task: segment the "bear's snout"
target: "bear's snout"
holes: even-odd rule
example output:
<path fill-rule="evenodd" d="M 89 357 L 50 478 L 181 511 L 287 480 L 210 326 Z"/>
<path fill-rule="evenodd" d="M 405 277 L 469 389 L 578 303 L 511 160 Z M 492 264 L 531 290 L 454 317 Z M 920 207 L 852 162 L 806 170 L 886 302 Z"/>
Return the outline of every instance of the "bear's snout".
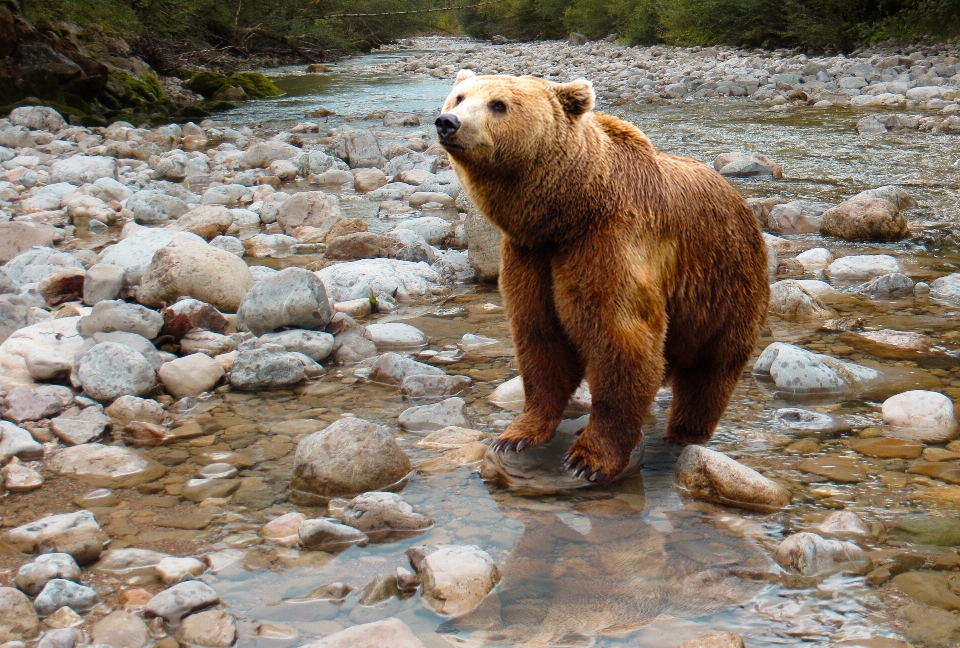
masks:
<path fill-rule="evenodd" d="M 449 113 L 443 113 L 436 119 L 435 124 L 439 138 L 442 142 L 455 134 L 461 128 L 461 123 L 459 119 L 455 114 Z"/>

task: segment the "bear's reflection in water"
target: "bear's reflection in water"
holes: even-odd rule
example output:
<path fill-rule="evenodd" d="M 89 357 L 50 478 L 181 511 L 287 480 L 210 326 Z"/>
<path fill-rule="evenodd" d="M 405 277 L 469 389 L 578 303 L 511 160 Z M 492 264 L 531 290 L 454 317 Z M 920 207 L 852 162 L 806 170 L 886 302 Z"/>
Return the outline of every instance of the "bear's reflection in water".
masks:
<path fill-rule="evenodd" d="M 644 514 L 645 502 L 642 475 L 636 475 L 603 489 L 579 492 L 576 500 L 560 500 L 550 503 L 498 490 L 493 493 L 505 514 L 523 523 L 524 532 L 502 568 L 502 582 L 471 615 L 446 622 L 438 631 L 457 646 L 592 646 L 597 636 L 619 635 L 637 630 L 662 617 L 693 618 L 726 610 L 752 600 L 766 585 L 763 575 L 770 571 L 770 559 L 751 542 L 718 529 L 700 513 L 692 511 L 668 511 L 656 519 Z"/>

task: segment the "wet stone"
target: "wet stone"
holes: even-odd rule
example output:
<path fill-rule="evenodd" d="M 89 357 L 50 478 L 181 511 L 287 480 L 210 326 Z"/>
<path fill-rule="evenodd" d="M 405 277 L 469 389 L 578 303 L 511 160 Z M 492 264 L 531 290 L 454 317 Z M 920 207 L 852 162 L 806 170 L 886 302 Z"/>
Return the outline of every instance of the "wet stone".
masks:
<path fill-rule="evenodd" d="M 195 502 L 200 502 L 208 498 L 223 498 L 228 496 L 238 489 L 240 485 L 240 479 L 214 479 L 199 478 L 195 479 L 191 479 L 184 483 L 180 494 L 185 499 Z"/>
<path fill-rule="evenodd" d="M 140 421 L 158 424 L 164 423 L 168 416 L 161 405 L 155 400 L 141 398 L 134 396 L 125 395 L 117 399 L 108 407 L 104 410 L 117 424 L 122 426 L 132 421 Z"/>
<path fill-rule="evenodd" d="M 447 427 L 458 427 L 467 428 L 470 424 L 466 409 L 466 403 L 462 398 L 454 397 L 435 404 L 408 408 L 399 416 L 398 423 L 400 427 L 410 432 L 422 433 L 435 431 Z"/>
<path fill-rule="evenodd" d="M 100 488 L 89 492 L 79 496 L 73 500 L 74 504 L 81 508 L 105 508 L 117 506 L 121 500 L 112 490 Z"/>
<path fill-rule="evenodd" d="M 260 529 L 259 533 L 260 537 L 269 542 L 289 547 L 296 546 L 300 543 L 299 528 L 306 518 L 304 514 L 297 512 L 290 512 L 276 518 L 267 523 Z"/>
<path fill-rule="evenodd" d="M 439 547 L 426 555 L 416 567 L 421 575 L 423 587 L 423 602 L 424 606 L 437 612 L 454 617 L 462 616 L 473 611 L 500 580 L 500 571 L 489 554 L 475 546 L 462 546 L 448 545 Z"/>
<path fill-rule="evenodd" d="M 146 549 L 131 547 L 112 549 L 106 552 L 92 569 L 96 572 L 125 580 L 141 577 L 154 578 L 157 565 L 170 555 L 164 553 Z"/>
<path fill-rule="evenodd" d="M 53 472 L 93 486 L 105 488 L 127 488 L 156 480 L 166 472 L 166 468 L 150 458 L 144 457 L 129 449 L 122 447 L 97 444 L 84 444 L 63 449 L 46 462 L 46 467 Z"/>
<path fill-rule="evenodd" d="M 576 440 L 575 432 L 583 425 L 577 424 L 569 426 L 561 425 L 552 441 L 544 445 L 527 448 L 522 452 L 502 454 L 487 450 L 480 466 L 480 475 L 484 480 L 500 486 L 522 496 L 549 495 L 574 492 L 599 488 L 596 483 L 576 478 L 563 466 L 565 454 Z M 632 451 L 628 465 L 613 481 L 617 482 L 625 481 L 637 476 L 643 468 L 644 444 L 640 443 Z"/>
<path fill-rule="evenodd" d="M 923 450 L 923 444 L 918 441 L 892 438 L 868 438 L 851 440 L 849 446 L 860 454 L 880 458 L 891 458 L 914 459 L 918 458 Z"/>
<path fill-rule="evenodd" d="M 343 524 L 350 526 L 364 533 L 374 542 L 386 542 L 409 537 L 420 533 L 433 526 L 433 520 L 415 511 L 412 506 L 393 493 L 377 492 L 369 492 L 358 496 L 351 500 L 337 499 L 330 501 L 328 508 L 330 514 Z"/>
<path fill-rule="evenodd" d="M 333 497 L 347 497 L 369 491 L 398 489 L 403 487 L 412 468 L 411 463 L 388 429 L 358 418 L 346 417 L 335 422 L 325 429 L 315 432 L 304 439 L 297 446 L 291 490 L 295 501 L 306 504 L 311 502 L 322 503 Z"/>
<path fill-rule="evenodd" d="M 304 366 L 296 355 L 284 352 L 280 345 L 270 345 L 269 347 L 239 352 L 234 362 L 230 375 L 230 384 L 241 390 L 256 390 L 289 387 L 304 379 Z"/>
<path fill-rule="evenodd" d="M 960 465 L 956 462 L 927 462 L 913 465 L 906 471 L 910 474 L 918 474 L 933 478 L 951 484 L 960 484 Z"/>
<path fill-rule="evenodd" d="M 322 329 L 330 323 L 333 313 L 324 284 L 314 274 L 300 268 L 288 268 L 257 283 L 244 297 L 238 310 L 237 323 L 239 330 L 249 330 L 258 336 L 285 327 L 312 330 Z"/>
<path fill-rule="evenodd" d="M 161 617 L 169 623 L 176 624 L 186 615 L 218 603 L 220 599 L 215 590 L 202 582 L 194 580 L 175 585 L 153 597 L 144 610 L 146 615 L 152 617 Z"/>
<path fill-rule="evenodd" d="M 732 632 L 712 632 L 701 636 L 681 642 L 676 648 L 745 648 L 745 644 L 744 640 L 739 634 Z"/>
<path fill-rule="evenodd" d="M 960 432 L 952 400 L 945 395 L 935 392 L 920 390 L 911 390 L 888 398 L 881 407 L 884 424 L 889 427 L 889 433 L 897 438 L 910 439 L 928 443 L 942 443 L 955 438 Z"/>
<path fill-rule="evenodd" d="M 114 648 L 146 648 L 154 641 L 147 625 L 140 617 L 126 611 L 114 611 L 96 622 L 92 627 L 91 634 L 93 642 Z"/>
<path fill-rule="evenodd" d="M 393 352 L 389 352 L 381 355 L 372 366 L 370 374 L 370 379 L 377 382 L 399 385 L 409 376 L 422 375 L 428 375 L 439 376 L 444 375 L 444 371 L 436 367 L 415 361 L 411 359 Z"/>
<path fill-rule="evenodd" d="M 744 508 L 769 511 L 782 509 L 790 503 L 791 495 L 786 488 L 755 471 L 718 452 L 690 444 L 684 449 L 677 461 L 676 478 L 678 486 L 688 494 L 696 498 Z"/>
<path fill-rule="evenodd" d="M 912 571 L 895 576 L 892 580 L 893 585 L 902 592 L 921 603 L 945 610 L 960 610 L 960 597 L 953 593 L 950 583 L 945 575 L 927 571 Z"/>
<path fill-rule="evenodd" d="M 868 476 L 867 468 L 861 461 L 848 457 L 832 455 L 810 458 L 799 465 L 801 471 L 821 476 L 833 481 L 845 483 L 854 483 L 866 480 Z"/>
<path fill-rule="evenodd" d="M 811 530 L 822 537 L 844 540 L 862 540 L 873 536 L 870 529 L 857 514 L 851 511 L 837 511 L 829 515 Z"/>
<path fill-rule="evenodd" d="M 425 347 L 428 341 L 424 333 L 415 327 L 399 322 L 371 324 L 367 326 L 364 333 L 365 337 L 375 343 L 379 350 L 414 349 L 419 349 Z"/>
<path fill-rule="evenodd" d="M 327 519 L 320 518 L 305 520 L 300 526 L 298 532 L 301 546 L 306 549 L 331 553 L 337 553 L 355 545 L 364 546 L 370 541 L 365 534 L 349 526 Z"/>
<path fill-rule="evenodd" d="M 823 440 L 835 437 L 850 429 L 849 424 L 839 418 L 823 413 L 796 408 L 784 408 L 774 411 L 774 420 L 785 427 L 791 435 L 797 438 L 815 438 L 819 440 Z"/>
<path fill-rule="evenodd" d="M 195 558 L 187 557 L 182 558 L 170 556 L 164 558 L 156 564 L 155 569 L 162 582 L 166 585 L 173 585 L 186 580 L 190 580 L 200 576 L 205 572 L 207 567 L 205 563 Z"/>
<path fill-rule="evenodd" d="M 222 610 L 210 610 L 188 616 L 183 619 L 176 633 L 176 638 L 182 645 L 191 646 L 202 646 L 206 648 L 228 648 L 234 644 L 237 638 L 237 628 L 236 623 L 230 614 Z"/>
<path fill-rule="evenodd" d="M 424 644 L 416 637 L 407 625 L 400 620 L 395 618 L 388 619 L 354 626 L 330 635 L 320 640 L 303 645 L 299 648 L 382 648 L 387 645 L 393 648 L 427 648 Z"/>
<path fill-rule="evenodd" d="M 960 520 L 954 518 L 925 515 L 909 517 L 899 520 L 892 530 L 892 534 L 913 544 L 922 545 L 953 546 L 960 546 Z"/>
<path fill-rule="evenodd" d="M 56 628 L 45 633 L 43 637 L 36 648 L 74 648 L 78 640 L 78 633 L 72 629 L 68 628 Z M 70 610 L 70 608 L 61 608 L 61 610 Z"/>
<path fill-rule="evenodd" d="M 34 606 L 41 618 L 47 616 L 64 606 L 68 607 L 79 613 L 85 612 L 97 604 L 99 598 L 93 589 L 64 579 L 52 579 L 44 587 L 34 601 Z"/>
<path fill-rule="evenodd" d="M 830 540 L 813 533 L 804 532 L 789 536 L 778 547 L 773 557 L 780 566 L 789 571 L 810 577 L 822 577 L 836 573 L 859 573 L 864 571 L 870 564 L 863 550 L 851 543 L 838 540 Z"/>
<path fill-rule="evenodd" d="M 57 610 L 52 614 L 44 619 L 44 624 L 52 628 L 74 628 L 83 624 L 83 617 L 79 614 L 69 607 L 64 606 Z"/>
<path fill-rule="evenodd" d="M 53 515 L 42 518 L 28 524 L 11 529 L 4 534 L 4 540 L 15 549 L 24 553 L 65 553 L 70 555 L 81 565 L 95 561 L 102 552 L 106 536 L 91 511 L 83 510 L 78 512 Z"/>
<path fill-rule="evenodd" d="M 42 554 L 31 562 L 27 563 L 20 568 L 14 581 L 17 587 L 30 596 L 36 596 L 51 579 L 59 579 L 75 581 L 80 579 L 81 573 L 80 569 L 73 557 L 64 553 Z"/>

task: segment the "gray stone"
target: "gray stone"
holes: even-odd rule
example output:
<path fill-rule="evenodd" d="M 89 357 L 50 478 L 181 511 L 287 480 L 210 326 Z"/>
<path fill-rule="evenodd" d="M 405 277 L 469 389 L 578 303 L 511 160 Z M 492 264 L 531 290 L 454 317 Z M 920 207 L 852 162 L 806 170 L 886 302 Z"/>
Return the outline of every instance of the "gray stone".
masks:
<path fill-rule="evenodd" d="M 382 154 L 376 138 L 371 131 L 363 130 L 351 130 L 343 134 L 348 162 L 351 168 L 378 167 L 385 165 L 386 160 Z M 390 176 L 395 174 L 387 172 Z"/>
<path fill-rule="evenodd" d="M 51 183 L 65 182 L 79 186 L 88 183 L 92 183 L 101 178 L 116 178 L 117 172 L 116 159 L 109 157 L 77 155 L 68 158 L 55 161 L 51 166 Z"/>
<path fill-rule="evenodd" d="M 36 131 L 46 131 L 54 133 L 67 126 L 65 119 L 53 108 L 42 106 L 24 106 L 16 108 L 10 112 L 9 118 L 12 123 Z"/>
<path fill-rule="evenodd" d="M 169 554 L 140 548 L 125 547 L 125 548 L 112 549 L 104 553 L 101 558 L 92 568 L 94 572 L 115 578 L 130 581 L 136 578 L 151 577 L 155 575 L 157 565 L 163 560 L 169 557 Z"/>
<path fill-rule="evenodd" d="M 112 423 L 112 419 L 104 414 L 101 408 L 91 406 L 83 410 L 79 416 L 59 416 L 51 421 L 51 430 L 56 436 L 69 445 L 77 445 L 91 442 L 101 437 Z"/>
<path fill-rule="evenodd" d="M 48 616 L 62 607 L 68 607 L 79 613 L 86 612 L 97 604 L 98 596 L 93 589 L 65 579 L 52 579 L 44 587 L 34 601 L 34 606 L 38 614 L 42 617 Z"/>
<path fill-rule="evenodd" d="M 855 255 L 843 257 L 832 262 L 827 269 L 827 273 L 832 280 L 855 281 L 865 281 L 886 274 L 903 272 L 903 267 L 899 260 L 890 255 L 880 254 L 871 254 L 869 255 Z"/>
<path fill-rule="evenodd" d="M 956 304 L 960 304 L 960 273 L 955 273 L 945 276 L 939 277 L 930 284 L 930 294 L 936 297 Z"/>
<path fill-rule="evenodd" d="M 813 533 L 804 532 L 790 535 L 779 545 L 773 556 L 775 561 L 782 567 L 791 572 L 810 577 L 823 577 L 836 573 L 862 573 L 869 567 L 870 562 L 863 550 L 851 543 L 838 540 L 830 540 Z"/>
<path fill-rule="evenodd" d="M 469 388 L 472 384 L 472 379 L 467 376 L 457 375 L 439 375 L 435 376 L 423 375 L 412 375 L 404 378 L 400 385 L 401 394 L 408 398 L 424 398 L 450 396 L 455 395 Z"/>
<path fill-rule="evenodd" d="M 124 269 L 119 266 L 101 263 L 97 263 L 87 269 L 83 287 L 83 304 L 93 306 L 103 301 L 116 299 L 123 287 Z"/>
<path fill-rule="evenodd" d="M 377 323 L 368 325 L 365 330 L 364 336 L 376 344 L 377 348 L 381 350 L 414 349 L 420 350 L 427 345 L 427 337 L 417 328 L 401 322 L 391 322 L 387 323 Z"/>
<path fill-rule="evenodd" d="M 826 203 L 803 201 L 792 201 L 790 202 L 776 205 L 771 208 L 768 220 L 769 230 L 778 234 L 813 233 L 820 231 L 824 212 L 830 209 L 831 205 Z"/>
<path fill-rule="evenodd" d="M 150 265 L 155 253 L 175 239 L 185 238 L 197 241 L 202 241 L 201 237 L 188 233 L 162 228 L 154 229 L 140 228 L 116 244 L 106 247 L 100 254 L 100 262 L 121 267 L 124 271 L 124 285 L 132 286 L 138 284 Z"/>
<path fill-rule="evenodd" d="M 10 335 L 23 328 L 37 323 L 35 315 L 28 300 L 20 295 L 0 295 L 0 342 L 5 341 Z"/>
<path fill-rule="evenodd" d="M 793 394 L 841 394 L 850 393 L 880 379 L 881 375 L 877 370 L 848 362 L 840 361 L 825 355 L 817 354 L 793 345 L 776 342 L 769 345 L 760 355 L 753 368 L 754 375 L 766 376 L 772 379 L 778 391 Z"/>
<path fill-rule="evenodd" d="M 96 345 L 80 358 L 77 367 L 77 375 L 84 390 L 90 397 L 103 402 L 110 402 L 121 396 L 128 395 L 143 396 L 157 387 L 156 372 L 144 356 L 126 346 L 112 342 L 105 342 Z"/>
<path fill-rule="evenodd" d="M 56 628 L 46 632 L 37 646 L 37 648 L 74 648 L 78 639 L 79 633 L 72 628 Z M 48 624 L 52 620 L 48 618 Z"/>
<path fill-rule="evenodd" d="M 282 347 L 271 345 L 264 348 L 239 352 L 230 373 L 230 382 L 235 388 L 243 390 L 269 389 L 287 387 L 300 382 L 305 377 L 303 364 L 294 354 L 282 352 Z"/>
<path fill-rule="evenodd" d="M 240 158 L 241 168 L 266 167 L 275 160 L 291 160 L 302 154 L 302 149 L 278 140 L 273 140 L 254 144 L 247 149 Z"/>
<path fill-rule="evenodd" d="M 379 258 L 346 262 L 329 266 L 315 273 L 323 281 L 329 297 L 335 302 L 340 302 L 380 295 L 389 295 L 400 301 L 405 302 L 417 299 L 428 299 L 449 293 L 450 289 L 441 275 L 424 263 L 394 259 Z"/>
<path fill-rule="evenodd" d="M 29 596 L 36 596 L 49 581 L 56 578 L 73 581 L 79 580 L 81 576 L 81 570 L 72 556 L 65 553 L 51 553 L 38 556 L 32 561 L 21 566 L 15 579 L 15 585 Z"/>
<path fill-rule="evenodd" d="M 237 626 L 232 616 L 224 610 L 209 610 L 185 617 L 176 632 L 176 637 L 181 645 L 208 648 L 228 648 L 234 644 L 237 638 Z"/>
<path fill-rule="evenodd" d="M 285 327 L 315 330 L 323 329 L 332 319 L 333 311 L 323 282 L 312 273 L 300 268 L 287 268 L 260 281 L 246 294 L 239 306 L 237 317 L 238 328 L 260 335 Z"/>
<path fill-rule="evenodd" d="M 156 595 L 149 601 L 144 610 L 145 615 L 152 617 L 162 617 L 167 623 L 178 624 L 184 616 L 218 603 L 220 599 L 215 590 L 209 586 L 199 581 L 194 580 L 178 584 Z"/>
<path fill-rule="evenodd" d="M 465 401 L 457 396 L 434 404 L 408 408 L 400 416 L 398 420 L 399 426 L 407 431 L 420 433 L 435 431 L 449 426 L 467 428 L 471 426 L 467 414 Z"/>
<path fill-rule="evenodd" d="M 295 329 L 264 334 L 256 340 L 257 347 L 264 344 L 278 344 L 290 352 L 302 353 L 317 362 L 321 362 L 332 353 L 334 346 L 334 336 L 326 332 Z"/>
<path fill-rule="evenodd" d="M 162 406 L 157 401 L 131 396 L 121 396 L 105 409 L 105 413 L 113 419 L 116 425 L 122 426 L 132 421 L 139 421 L 157 424 L 164 424 L 169 418 Z"/>
<path fill-rule="evenodd" d="M 335 195 L 317 191 L 298 192 L 283 202 L 282 208 L 277 214 L 277 221 L 285 234 L 292 235 L 297 228 L 304 226 L 309 226 L 319 229 L 318 236 L 325 236 L 335 224 L 344 219 L 341 209 L 339 198 Z"/>
<path fill-rule="evenodd" d="M 313 433 L 299 442 L 294 462 L 294 472 L 290 487 L 295 500 L 304 503 L 323 503 L 334 497 L 350 497 L 359 493 L 377 490 L 395 490 L 404 487 L 412 467 L 409 459 L 388 429 L 362 419 L 347 417 L 338 420 L 325 429 Z"/>
<path fill-rule="evenodd" d="M 330 553 L 337 553 L 355 545 L 364 546 L 370 541 L 366 535 L 350 526 L 338 523 L 332 520 L 320 518 L 321 519 L 309 519 L 302 522 L 298 532 L 301 546 L 309 550 L 324 551 Z"/>
<path fill-rule="evenodd" d="M 374 363 L 371 368 L 370 379 L 377 382 L 400 385 L 406 377 L 416 375 L 427 375 L 438 376 L 445 375 L 443 370 L 433 366 L 418 362 L 396 353 L 389 352 L 381 355 Z"/>
<path fill-rule="evenodd" d="M 107 300 L 96 303 L 90 315 L 80 318 L 77 329 L 84 338 L 92 337 L 96 332 L 104 332 L 123 331 L 138 334 L 149 340 L 157 337 L 164 323 L 163 317 L 157 312 L 140 305 L 117 300 Z"/>
<path fill-rule="evenodd" d="M 330 515 L 344 524 L 364 532 L 373 542 L 385 542 L 409 537 L 421 533 L 433 525 L 433 520 L 417 512 L 397 494 L 389 492 L 368 492 L 357 496 L 351 500 L 337 499 L 330 501 L 328 508 Z"/>
<path fill-rule="evenodd" d="M 862 288 L 862 292 L 874 297 L 904 296 L 913 294 L 915 285 L 913 280 L 905 274 L 899 273 L 890 273 L 874 278 Z"/>
<path fill-rule="evenodd" d="M 145 190 L 137 193 L 127 200 L 125 207 L 133 213 L 135 222 L 144 225 L 164 225 L 172 219 L 176 219 L 190 211 L 187 203 L 177 197 L 171 196 L 159 191 Z"/>
<path fill-rule="evenodd" d="M 65 553 L 71 555 L 80 566 L 95 561 L 102 553 L 103 545 L 107 538 L 91 512 L 87 510 L 81 510 L 76 512 L 47 516 L 28 524 L 11 529 L 5 533 L 4 540 L 16 550 L 25 553 Z"/>
<path fill-rule="evenodd" d="M 36 441 L 29 432 L 3 420 L 0 424 L 0 463 L 5 463 L 15 456 L 26 461 L 43 458 L 43 446 Z"/>
<path fill-rule="evenodd" d="M 8 262 L 4 267 L 4 271 L 12 280 L 21 284 L 38 283 L 44 278 L 62 269 L 73 268 L 85 270 L 83 264 L 74 256 L 66 252 L 61 252 L 51 248 L 35 247 L 20 254 Z"/>
<path fill-rule="evenodd" d="M 232 236 L 224 236 L 217 236 L 210 241 L 210 245 L 213 247 L 224 250 L 239 257 L 243 257 L 245 253 L 245 248 L 239 238 Z"/>
<path fill-rule="evenodd" d="M 437 172 L 438 162 L 438 157 L 417 152 L 413 152 L 400 155 L 393 158 L 386 164 L 386 176 L 395 176 L 401 172 L 417 170 L 427 172 L 432 174 Z"/>

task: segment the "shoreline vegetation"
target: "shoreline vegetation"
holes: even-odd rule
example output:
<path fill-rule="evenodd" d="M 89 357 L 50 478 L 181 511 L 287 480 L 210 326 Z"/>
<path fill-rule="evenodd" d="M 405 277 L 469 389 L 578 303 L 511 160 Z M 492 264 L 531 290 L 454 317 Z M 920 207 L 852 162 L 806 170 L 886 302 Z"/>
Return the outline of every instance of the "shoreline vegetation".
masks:
<path fill-rule="evenodd" d="M 570 38 L 572 43 L 600 39 L 625 46 L 728 46 L 768 49 L 784 48 L 814 54 L 860 53 L 871 50 L 905 54 L 914 46 L 960 43 L 960 0 L 785 0 L 776 4 L 757 0 L 427 0 L 265 0 L 255 3 L 243 0 L 0 0 L 0 115 L 22 105 L 50 105 L 74 123 L 97 126 L 120 120 L 142 125 L 197 120 L 242 100 L 278 96 L 280 92 L 265 76 L 250 70 L 289 64 L 312 65 L 311 71 L 326 72 L 325 63 L 413 36 L 427 34 L 464 35 L 497 43 Z"/>

